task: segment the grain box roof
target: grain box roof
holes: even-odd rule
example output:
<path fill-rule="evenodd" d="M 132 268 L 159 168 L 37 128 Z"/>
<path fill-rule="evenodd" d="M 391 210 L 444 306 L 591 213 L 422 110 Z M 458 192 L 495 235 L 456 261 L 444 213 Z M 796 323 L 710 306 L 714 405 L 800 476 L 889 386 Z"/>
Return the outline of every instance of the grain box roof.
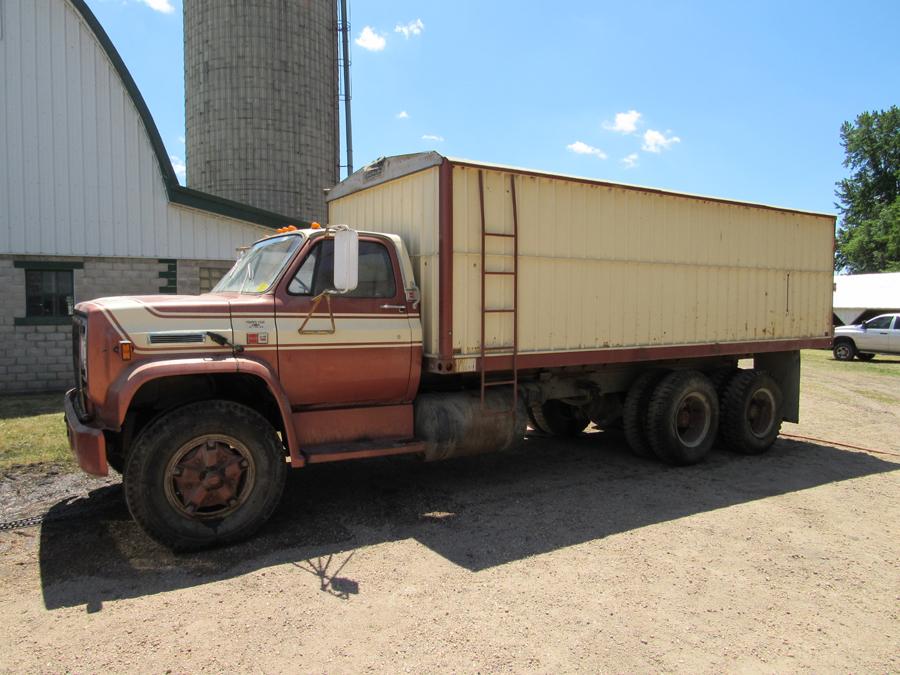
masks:
<path fill-rule="evenodd" d="M 771 205 L 623 183 L 571 175 L 451 157 L 446 157 L 435 151 L 382 157 L 363 167 L 331 189 L 326 201 L 331 201 L 386 182 L 440 165 L 445 161 L 455 166 L 463 166 L 566 181 L 638 191 L 647 193 L 732 204 L 740 206 L 773 210 L 825 217 L 836 219 L 834 214 L 802 210 Z"/>

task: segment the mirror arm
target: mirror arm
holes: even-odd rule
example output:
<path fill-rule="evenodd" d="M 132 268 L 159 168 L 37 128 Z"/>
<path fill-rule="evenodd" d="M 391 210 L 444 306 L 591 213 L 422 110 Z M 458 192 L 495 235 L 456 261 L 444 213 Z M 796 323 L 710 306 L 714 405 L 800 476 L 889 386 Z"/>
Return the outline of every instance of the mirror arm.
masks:
<path fill-rule="evenodd" d="M 298 330 L 299 334 L 315 335 L 332 334 L 336 332 L 335 322 L 331 302 L 331 296 L 337 294 L 334 290 L 325 290 L 313 299 L 312 304 L 308 313 Z M 326 300 L 330 322 L 330 329 L 306 330 L 306 326 L 313 317 L 316 310 L 323 299 Z"/>

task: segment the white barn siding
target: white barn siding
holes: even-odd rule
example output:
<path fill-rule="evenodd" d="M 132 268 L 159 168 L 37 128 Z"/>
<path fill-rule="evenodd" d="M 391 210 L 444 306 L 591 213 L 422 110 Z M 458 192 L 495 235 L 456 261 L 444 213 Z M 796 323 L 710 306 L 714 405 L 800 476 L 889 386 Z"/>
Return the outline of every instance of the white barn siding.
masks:
<path fill-rule="evenodd" d="M 270 228 L 171 203 L 148 132 L 140 115 L 113 64 L 87 24 L 68 0 L 3 0 L 3 34 L 0 45 L 3 68 L 0 83 L 0 182 L 0 253 L 30 255 L 107 256 L 232 260 L 236 248 L 273 232 Z"/>

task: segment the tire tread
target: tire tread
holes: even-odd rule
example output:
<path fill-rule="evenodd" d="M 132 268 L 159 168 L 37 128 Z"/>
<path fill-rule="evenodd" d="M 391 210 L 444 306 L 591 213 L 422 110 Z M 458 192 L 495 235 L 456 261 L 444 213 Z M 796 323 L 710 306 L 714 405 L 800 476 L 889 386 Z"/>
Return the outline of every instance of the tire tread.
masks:
<path fill-rule="evenodd" d="M 639 457 L 650 458 L 655 457 L 646 434 L 646 419 L 647 405 L 656 385 L 669 372 L 664 370 L 651 370 L 643 373 L 632 383 L 627 392 L 623 408 L 622 423 L 627 443 L 632 452 Z"/>
<path fill-rule="evenodd" d="M 647 434 L 653 451 L 660 460 L 670 464 L 683 466 L 696 463 L 702 460 L 713 446 L 718 429 L 718 402 L 715 390 L 708 378 L 699 371 L 684 370 L 670 373 L 656 387 L 650 400 L 647 416 Z M 707 388 L 710 396 L 711 412 L 710 428 L 706 440 L 696 449 L 684 450 L 675 446 L 676 440 L 672 438 L 669 429 L 670 416 L 669 409 L 675 399 L 680 398 L 683 391 L 691 386 L 693 381 L 695 388 Z"/>
<path fill-rule="evenodd" d="M 782 394 L 776 382 L 766 373 L 756 370 L 743 370 L 729 382 L 724 392 L 721 403 L 722 422 L 720 428 L 720 437 L 727 448 L 742 454 L 761 454 L 769 448 L 777 437 L 781 426 Z M 761 443 L 749 430 L 744 419 L 744 411 L 753 388 L 764 380 L 773 390 L 778 408 L 775 412 L 776 418 L 772 439 L 766 444 Z"/>
<path fill-rule="evenodd" d="M 156 541 L 176 551 L 190 551 L 233 542 L 248 537 L 261 527 L 271 516 L 280 502 L 286 475 L 286 462 L 275 461 L 271 485 L 274 489 L 265 501 L 262 510 L 242 527 L 223 536 L 203 539 L 188 537 L 161 526 L 153 514 L 146 493 L 149 487 L 140 479 L 141 463 L 147 461 L 149 454 L 157 451 L 156 443 L 167 434 L 176 434 L 183 425 L 190 426 L 198 420 L 220 415 L 224 418 L 260 431 L 256 440 L 268 445 L 269 452 L 278 452 L 283 459 L 283 451 L 271 425 L 260 414 L 248 407 L 229 400 L 208 400 L 186 405 L 159 417 L 142 430 L 129 452 L 125 470 L 124 488 L 126 503 L 135 521 Z"/>

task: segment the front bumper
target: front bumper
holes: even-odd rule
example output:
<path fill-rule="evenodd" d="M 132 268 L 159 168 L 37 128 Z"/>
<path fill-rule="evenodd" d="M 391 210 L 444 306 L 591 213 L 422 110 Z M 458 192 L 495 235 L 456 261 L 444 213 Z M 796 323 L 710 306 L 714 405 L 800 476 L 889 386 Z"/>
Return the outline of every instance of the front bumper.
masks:
<path fill-rule="evenodd" d="M 83 424 L 78 417 L 75 406 L 76 389 L 71 389 L 66 393 L 64 403 L 65 416 L 69 445 L 83 471 L 89 474 L 100 476 L 108 476 L 108 471 L 105 437 L 102 430 Z"/>

